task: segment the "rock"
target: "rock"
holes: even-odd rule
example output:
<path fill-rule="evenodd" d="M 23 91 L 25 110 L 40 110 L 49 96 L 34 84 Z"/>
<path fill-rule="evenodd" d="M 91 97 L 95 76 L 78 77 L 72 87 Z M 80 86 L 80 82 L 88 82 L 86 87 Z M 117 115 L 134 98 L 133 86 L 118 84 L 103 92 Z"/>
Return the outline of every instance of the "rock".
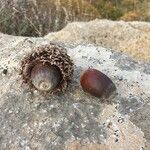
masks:
<path fill-rule="evenodd" d="M 149 113 L 150 104 L 148 103 L 145 104 L 137 110 L 132 113 L 131 114 L 130 121 L 131 121 L 144 131 L 145 135 L 145 137 L 147 140 L 145 147 L 146 150 L 149 150 L 150 148 L 150 111 Z"/>
<path fill-rule="evenodd" d="M 96 20 L 85 23 L 83 22 L 78 23 L 78 22 L 71 23 L 66 26 L 65 28 L 60 31 L 56 33 L 50 33 L 45 37 L 53 41 L 57 41 L 70 43 L 74 43 L 78 44 L 83 42 L 86 43 L 94 43 L 101 46 L 113 49 L 114 50 L 121 52 L 123 52 L 137 60 L 142 60 L 146 62 L 150 62 L 150 23 L 144 22 L 135 22 L 137 21 L 130 22 L 118 21 L 100 20 Z"/>
<path fill-rule="evenodd" d="M 137 127 L 126 118 L 126 119 L 118 113 L 114 107 L 110 106 L 106 106 L 103 111 L 100 115 L 100 120 L 105 122 L 106 123 L 105 125 L 107 129 L 107 134 L 108 138 L 106 138 L 106 140 L 105 144 L 101 144 L 91 143 L 88 144 L 84 143 L 80 143 L 77 141 L 72 142 L 67 145 L 68 150 L 91 150 L 122 150 L 127 149 L 125 148 L 132 150 L 139 150 L 139 146 L 141 146 L 142 149 L 142 145 L 145 141 L 143 138 L 144 135 L 143 134 L 139 135 L 141 132 Z M 134 129 L 134 133 L 133 135 L 133 131 Z M 143 146 L 144 148 L 144 145 Z"/>
<path fill-rule="evenodd" d="M 149 141 L 150 139 L 150 114 L 149 110 L 150 108 L 150 104 L 148 103 L 149 104 L 145 104 L 140 108 L 132 113 L 131 114 L 130 120 L 140 128 L 144 131 L 145 135 L 145 136 Z"/>
<path fill-rule="evenodd" d="M 31 51 L 33 47 L 49 43 L 51 42 L 45 38 L 37 38 L 19 37 L 2 34 L 0 34 L 0 43 L 1 47 L 0 56 L 0 127 L 0 141 L 1 149 L 32 149 L 71 150 L 82 149 L 96 150 L 100 149 L 113 150 L 111 149 L 120 150 L 139 150 L 145 147 L 146 143 L 148 148 L 150 136 L 146 133 L 149 126 L 149 119 L 145 120 L 142 116 L 149 112 L 148 106 L 146 106 L 150 99 L 150 77 L 150 65 L 141 61 L 136 61 L 126 55 L 98 45 L 79 42 L 79 44 L 76 43 L 68 37 L 68 42 L 61 42 L 61 36 L 59 42 L 54 44 L 59 44 L 63 46 L 67 49 L 67 52 L 74 61 L 74 76 L 72 81 L 67 90 L 59 95 L 44 95 L 37 91 L 30 90 L 27 85 L 22 84 L 22 79 L 20 75 L 20 62 L 23 57 Z M 83 91 L 79 83 L 80 72 L 90 67 L 98 69 L 107 75 L 115 84 L 117 88 L 117 92 L 107 99 L 99 99 L 91 96 Z M 146 107 L 145 112 L 142 113 L 142 109 Z M 3 73 L 7 67 L 7 74 Z M 138 117 L 143 124 L 138 122 Z M 138 109 L 140 113 L 136 116 Z M 54 33 L 50 36 L 54 38 Z M 58 34 L 56 32 L 55 38 Z M 93 24 L 94 29 L 95 24 Z"/>
<path fill-rule="evenodd" d="M 67 146 L 67 150 L 108 150 L 107 145 L 101 144 L 97 144 L 93 143 L 87 144 L 82 145 L 79 141 L 75 141 L 73 142 L 68 144 Z"/>

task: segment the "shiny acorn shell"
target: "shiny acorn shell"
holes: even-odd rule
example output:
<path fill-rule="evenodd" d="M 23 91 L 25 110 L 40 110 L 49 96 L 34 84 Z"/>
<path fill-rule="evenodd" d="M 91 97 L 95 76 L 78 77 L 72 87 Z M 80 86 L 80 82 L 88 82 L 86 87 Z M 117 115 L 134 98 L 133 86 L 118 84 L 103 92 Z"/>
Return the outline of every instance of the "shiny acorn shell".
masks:
<path fill-rule="evenodd" d="M 88 69 L 82 73 L 80 77 L 80 83 L 82 87 L 83 90 L 88 93 L 91 94 L 91 95 L 99 98 L 103 96 L 105 97 L 109 97 L 109 96 L 112 92 L 116 90 L 116 88 L 114 84 L 109 77 L 108 77 L 103 73 L 98 70 L 94 69 Z"/>

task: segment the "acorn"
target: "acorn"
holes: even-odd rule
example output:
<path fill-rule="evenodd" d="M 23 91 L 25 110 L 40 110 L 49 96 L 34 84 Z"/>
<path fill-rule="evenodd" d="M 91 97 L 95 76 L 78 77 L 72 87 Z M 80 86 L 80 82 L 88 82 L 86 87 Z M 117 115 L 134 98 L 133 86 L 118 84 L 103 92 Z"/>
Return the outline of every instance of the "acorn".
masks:
<path fill-rule="evenodd" d="M 116 89 L 116 87 L 110 78 L 108 77 L 103 73 L 98 70 L 94 69 L 89 69 L 85 70 L 82 74 L 80 78 L 80 83 L 84 91 L 94 96 L 99 98 L 103 96 L 104 97 L 109 97 Z"/>
<path fill-rule="evenodd" d="M 40 63 L 40 64 L 35 65 L 32 70 L 31 73 L 31 79 L 32 83 L 35 87 L 36 88 L 39 90 L 44 91 L 51 91 L 60 83 L 62 79 L 62 75 L 61 72 L 58 67 L 53 66 L 49 66 L 46 64 L 44 65 Z"/>
<path fill-rule="evenodd" d="M 25 56 L 21 62 L 22 71 L 21 73 L 23 80 L 24 83 L 28 84 L 31 89 L 36 89 L 40 91 L 45 91 L 51 93 L 57 93 L 65 90 L 70 82 L 72 78 L 73 74 L 73 63 L 69 56 L 67 55 L 66 50 L 66 49 L 62 47 L 55 44 L 49 43 L 51 44 L 44 45 L 34 48 L 32 52 L 26 56 Z"/>

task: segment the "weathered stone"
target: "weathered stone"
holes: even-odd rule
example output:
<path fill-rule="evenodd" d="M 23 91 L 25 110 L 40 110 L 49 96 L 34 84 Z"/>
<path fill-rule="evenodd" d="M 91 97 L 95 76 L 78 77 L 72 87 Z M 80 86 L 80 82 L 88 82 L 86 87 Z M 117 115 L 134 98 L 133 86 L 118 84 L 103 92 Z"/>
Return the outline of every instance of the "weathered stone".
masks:
<path fill-rule="evenodd" d="M 123 52 L 132 57 L 139 60 L 143 60 L 147 62 L 150 62 L 150 24 L 145 22 L 127 22 L 121 21 L 115 22 L 107 20 L 96 20 L 85 23 L 83 22 L 78 23 L 78 22 L 68 24 L 64 29 L 56 33 L 51 34 L 51 33 L 45 37 L 53 41 L 57 41 L 70 43 L 74 43 L 78 44 L 83 42 L 88 43 L 94 43 L 104 47 L 110 48 L 116 50 L 120 52 Z"/>
<path fill-rule="evenodd" d="M 150 104 L 148 103 L 149 104 L 144 104 L 142 107 L 132 113 L 131 114 L 130 120 L 140 128 L 143 130 L 141 131 L 144 131 L 146 139 L 150 142 Z"/>
<path fill-rule="evenodd" d="M 89 143 L 91 144 L 82 144 L 78 141 L 73 141 L 75 142 L 72 142 L 68 144 L 67 144 L 66 148 L 67 146 L 67 150 L 108 150 L 107 145 L 101 144 Z"/>
<path fill-rule="evenodd" d="M 145 144 L 146 140 L 149 140 L 149 135 L 146 133 L 149 126 L 149 119 L 142 118 L 146 113 L 150 113 L 147 106 L 144 112 L 136 116 L 138 109 L 144 108 L 144 105 L 150 101 L 150 86 L 150 74 L 145 70 L 150 70 L 150 66 L 148 63 L 138 62 L 125 55 L 106 48 L 91 44 L 86 44 L 80 43 L 80 45 L 73 43 L 59 43 L 67 49 L 67 52 L 74 61 L 74 76 L 72 81 L 67 90 L 63 93 L 59 95 L 44 95 L 37 91 L 31 91 L 28 86 L 22 83 L 22 79 L 20 75 L 20 62 L 23 57 L 31 51 L 33 47 L 49 43 L 49 40 L 44 38 L 36 38 L 18 37 L 0 34 L 0 87 L 0 141 L 1 149 L 49 149 L 53 150 L 78 149 L 102 149 L 111 150 L 109 149 L 122 150 L 140 150 Z M 116 93 L 107 99 L 100 99 L 93 97 L 88 94 L 83 92 L 81 87 L 79 84 L 80 72 L 90 67 L 95 68 L 101 71 L 111 78 L 117 88 L 117 93 Z M 138 118 L 145 122 L 143 125 L 138 122 Z M 7 68 L 7 74 L 2 73 L 5 68 Z M 106 101 L 112 104 L 105 103 Z"/>

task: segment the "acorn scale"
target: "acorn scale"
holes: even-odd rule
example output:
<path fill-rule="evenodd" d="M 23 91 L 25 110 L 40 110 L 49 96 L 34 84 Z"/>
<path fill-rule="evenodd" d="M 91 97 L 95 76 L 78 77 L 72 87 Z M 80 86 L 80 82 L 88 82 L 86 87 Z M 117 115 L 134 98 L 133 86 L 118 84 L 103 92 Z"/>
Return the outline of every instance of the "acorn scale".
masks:
<path fill-rule="evenodd" d="M 51 93 L 57 93 L 65 90 L 67 87 L 72 78 L 73 74 L 73 63 L 69 56 L 67 55 L 66 51 L 67 50 L 62 47 L 52 43 L 46 45 L 44 45 L 34 48 L 32 52 L 23 58 L 22 62 L 21 60 L 22 74 L 23 82 L 28 84 L 30 88 L 32 88 L 36 89 L 40 91 L 43 91 Z"/>
<path fill-rule="evenodd" d="M 94 69 L 88 69 L 86 70 L 81 74 L 80 79 L 80 83 L 82 87 L 83 90 L 88 93 L 94 96 L 99 98 L 103 96 L 104 97 L 109 97 L 116 89 L 116 87 L 110 78 L 108 77 L 103 73 L 98 70 Z"/>

